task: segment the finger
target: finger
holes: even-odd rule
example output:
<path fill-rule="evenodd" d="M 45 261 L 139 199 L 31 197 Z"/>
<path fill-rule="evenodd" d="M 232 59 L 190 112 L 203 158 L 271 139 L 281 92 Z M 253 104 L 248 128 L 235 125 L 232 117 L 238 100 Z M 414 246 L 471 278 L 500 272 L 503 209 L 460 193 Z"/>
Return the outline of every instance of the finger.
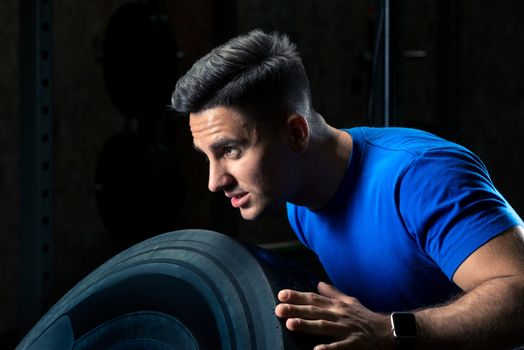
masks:
<path fill-rule="evenodd" d="M 283 318 L 300 318 L 310 320 L 320 320 L 320 319 L 332 321 L 337 321 L 338 319 L 337 315 L 330 309 L 323 308 L 309 305 L 300 305 L 282 304 L 278 304 L 275 309 L 275 313 L 278 317 Z"/>
<path fill-rule="evenodd" d="M 280 291 L 277 296 L 279 301 L 291 304 L 304 305 L 327 306 L 331 305 L 330 299 L 316 293 L 306 292 L 301 292 L 288 289 Z"/>
<path fill-rule="evenodd" d="M 351 350 L 376 349 L 383 348 L 373 339 L 368 339 L 364 338 L 360 335 L 356 334 L 352 334 L 339 341 L 327 344 L 320 344 L 315 346 L 313 350 L 334 350 L 353 349 Z"/>
<path fill-rule="evenodd" d="M 299 318 L 289 318 L 286 322 L 286 328 L 291 331 L 306 333 L 310 334 L 328 336 L 340 336 L 343 334 L 343 330 L 341 326 L 335 322 L 324 320 L 307 320 Z"/>
<path fill-rule="evenodd" d="M 317 286 L 319 294 L 327 298 L 332 299 L 343 301 L 347 303 L 352 303 L 357 302 L 357 299 L 349 296 L 345 294 L 340 291 L 335 287 L 334 286 L 324 282 L 319 282 L 318 286 Z"/>
<path fill-rule="evenodd" d="M 325 297 L 337 299 L 345 295 L 332 285 L 324 282 L 319 282 L 317 288 L 320 295 L 327 296 Z"/>
<path fill-rule="evenodd" d="M 350 341 L 346 339 L 341 341 L 328 344 L 320 344 L 316 346 L 315 346 L 313 350 L 329 350 L 344 349 L 348 349 L 352 345 Z"/>

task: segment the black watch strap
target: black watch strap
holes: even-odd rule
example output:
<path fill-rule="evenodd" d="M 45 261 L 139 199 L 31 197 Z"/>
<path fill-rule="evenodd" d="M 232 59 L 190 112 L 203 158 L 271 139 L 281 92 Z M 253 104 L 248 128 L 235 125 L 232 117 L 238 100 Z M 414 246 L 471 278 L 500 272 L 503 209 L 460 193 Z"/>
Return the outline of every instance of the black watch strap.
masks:
<path fill-rule="evenodd" d="M 395 349 L 402 350 L 415 350 L 416 346 L 416 338 L 395 338 Z"/>

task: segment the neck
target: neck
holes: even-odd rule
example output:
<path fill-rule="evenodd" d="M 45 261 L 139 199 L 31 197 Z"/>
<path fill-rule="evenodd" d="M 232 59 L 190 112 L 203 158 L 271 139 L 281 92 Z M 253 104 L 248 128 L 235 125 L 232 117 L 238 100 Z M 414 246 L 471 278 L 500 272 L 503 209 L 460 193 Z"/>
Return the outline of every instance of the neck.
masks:
<path fill-rule="evenodd" d="M 344 176 L 353 146 L 352 138 L 347 132 L 336 129 L 325 123 L 323 124 L 320 132 L 312 133 L 309 146 L 303 162 L 301 188 L 299 196 L 293 203 L 298 205 L 305 206 L 313 210 L 319 209 L 328 204 L 335 195 Z"/>

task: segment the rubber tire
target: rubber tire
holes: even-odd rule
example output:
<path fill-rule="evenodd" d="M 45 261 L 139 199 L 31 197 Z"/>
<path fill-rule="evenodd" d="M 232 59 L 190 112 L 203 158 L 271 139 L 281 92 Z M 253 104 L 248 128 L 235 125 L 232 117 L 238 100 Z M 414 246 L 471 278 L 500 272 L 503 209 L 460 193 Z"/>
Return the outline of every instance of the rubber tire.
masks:
<path fill-rule="evenodd" d="M 113 350 L 134 349 L 222 349 L 227 350 L 268 349 L 310 349 L 323 340 L 314 337 L 292 333 L 286 330 L 282 321 L 275 317 L 276 293 L 283 288 L 311 291 L 315 289 L 317 280 L 302 269 L 261 248 L 242 244 L 227 236 L 207 230 L 182 230 L 163 234 L 144 241 L 113 257 L 82 280 L 45 314 L 16 348 L 23 350 L 49 349 L 64 350 L 109 349 Z"/>

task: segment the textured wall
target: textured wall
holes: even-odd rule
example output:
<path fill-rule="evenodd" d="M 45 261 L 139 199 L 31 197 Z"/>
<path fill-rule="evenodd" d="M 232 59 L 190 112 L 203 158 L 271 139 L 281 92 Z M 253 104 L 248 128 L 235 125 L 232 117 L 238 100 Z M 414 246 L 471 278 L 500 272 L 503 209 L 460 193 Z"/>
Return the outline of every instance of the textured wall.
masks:
<path fill-rule="evenodd" d="M 524 10 L 524 2 L 514 0 L 501 2 L 487 2 L 465 1 L 463 7 L 461 78 L 461 121 L 464 138 L 464 142 L 476 151 L 486 163 L 496 185 L 504 194 L 520 215 L 524 217 L 524 184 L 522 180 L 524 172 L 524 147 L 521 142 L 524 130 L 524 36 L 520 35 Z"/>

